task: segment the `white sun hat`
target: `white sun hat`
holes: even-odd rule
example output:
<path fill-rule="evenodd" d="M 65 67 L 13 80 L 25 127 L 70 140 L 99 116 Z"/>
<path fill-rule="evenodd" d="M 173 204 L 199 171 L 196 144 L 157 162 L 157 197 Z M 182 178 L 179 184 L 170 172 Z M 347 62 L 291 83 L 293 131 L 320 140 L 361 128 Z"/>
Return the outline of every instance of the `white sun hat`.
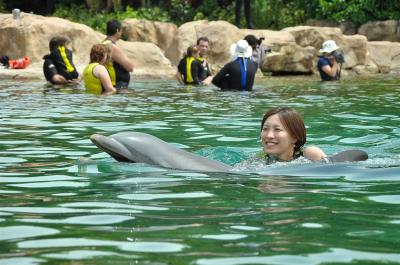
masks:
<path fill-rule="evenodd" d="M 246 40 L 239 40 L 236 44 L 232 44 L 230 48 L 230 52 L 232 57 L 232 59 L 237 59 L 235 58 L 242 57 L 247 58 L 251 57 L 253 52 L 251 47 Z"/>
<path fill-rule="evenodd" d="M 335 41 L 331 40 L 328 40 L 326 41 L 322 44 L 322 49 L 319 50 L 320 53 L 330 53 L 340 48 L 336 45 Z"/>

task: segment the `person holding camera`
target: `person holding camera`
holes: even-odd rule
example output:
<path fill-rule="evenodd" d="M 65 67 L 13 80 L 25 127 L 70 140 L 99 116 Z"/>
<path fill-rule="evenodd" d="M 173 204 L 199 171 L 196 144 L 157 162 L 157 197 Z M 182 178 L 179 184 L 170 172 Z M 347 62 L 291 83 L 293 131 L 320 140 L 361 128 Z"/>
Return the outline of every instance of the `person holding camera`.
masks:
<path fill-rule="evenodd" d="M 251 55 L 251 60 L 255 62 L 259 68 L 261 68 L 264 61 L 268 52 L 272 51 L 271 50 L 270 48 L 264 45 L 262 45 L 262 41 L 266 38 L 263 37 L 257 38 L 253 35 L 249 34 L 251 35 L 246 35 L 244 38 L 252 48 L 253 50 L 252 57 Z"/>
<path fill-rule="evenodd" d="M 322 54 L 319 58 L 317 66 L 322 81 L 332 81 L 339 80 L 341 71 L 342 64 L 344 60 L 343 54 L 340 49 L 333 40 L 326 40 L 322 45 L 322 49 L 318 50 Z M 339 66 L 340 63 L 340 68 Z"/>

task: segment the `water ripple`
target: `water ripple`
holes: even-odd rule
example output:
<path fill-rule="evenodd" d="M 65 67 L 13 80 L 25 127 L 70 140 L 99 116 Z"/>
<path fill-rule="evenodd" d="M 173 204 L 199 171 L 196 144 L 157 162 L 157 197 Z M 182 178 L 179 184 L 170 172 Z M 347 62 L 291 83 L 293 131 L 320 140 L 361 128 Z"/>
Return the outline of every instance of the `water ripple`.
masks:
<path fill-rule="evenodd" d="M 18 247 L 23 248 L 30 248 L 34 249 L 39 248 L 52 248 L 67 247 L 102 246 L 113 246 L 117 247 L 122 250 L 132 252 L 164 253 L 175 252 L 180 252 L 186 246 L 181 244 L 165 242 L 123 242 L 107 240 L 100 240 L 81 238 L 60 238 L 58 239 L 51 239 L 33 240 L 21 242 L 18 243 Z"/>
<path fill-rule="evenodd" d="M 163 194 L 153 194 L 155 193 L 149 194 L 140 193 L 136 194 L 129 194 L 119 195 L 118 198 L 130 200 L 147 200 L 164 199 L 168 199 L 189 198 L 199 198 L 210 197 L 214 196 L 213 194 L 205 192 L 185 192 L 187 193 L 183 193 Z"/>
<path fill-rule="evenodd" d="M 44 257 L 56 259 L 73 260 L 80 260 L 89 259 L 97 257 L 112 256 L 122 256 L 124 255 L 120 254 L 114 252 L 108 251 L 88 250 L 73 250 L 75 251 L 71 251 L 59 253 L 53 253 L 41 255 Z"/>
<path fill-rule="evenodd" d="M 290 255 L 261 256 L 255 257 L 241 257 L 221 258 L 199 259 L 195 264 L 204 265 L 218 265 L 223 264 L 230 265 L 253 264 L 279 265 L 284 264 L 291 264 L 295 265 L 302 264 L 316 265 L 324 263 L 347 263 L 359 261 L 366 261 L 370 262 L 374 261 L 379 262 L 392 262 L 397 263 L 400 259 L 400 254 L 381 253 L 365 252 L 334 248 L 327 252 L 313 254 L 309 254 L 300 256 Z"/>
<path fill-rule="evenodd" d="M 23 222 L 39 223 L 58 224 L 76 224 L 97 225 L 114 224 L 134 219 L 134 217 L 123 216 L 119 215 L 88 215 L 84 216 L 78 216 L 62 219 L 31 219 L 27 218 L 23 219 L 17 219 L 18 221 Z"/>
<path fill-rule="evenodd" d="M 42 236 L 47 235 L 52 235 L 57 234 L 60 232 L 58 230 L 49 228 L 33 226 L 10 226 L 6 227 L 0 227 L 0 241 L 3 241 L 13 239 L 25 238 Z"/>

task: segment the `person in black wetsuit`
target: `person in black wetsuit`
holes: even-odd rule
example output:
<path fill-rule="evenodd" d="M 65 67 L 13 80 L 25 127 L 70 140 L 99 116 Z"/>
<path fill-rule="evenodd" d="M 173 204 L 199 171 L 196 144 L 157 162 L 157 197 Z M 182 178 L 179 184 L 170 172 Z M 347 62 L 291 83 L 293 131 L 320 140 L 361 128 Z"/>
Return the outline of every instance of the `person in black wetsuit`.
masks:
<path fill-rule="evenodd" d="M 191 84 L 196 85 L 201 84 L 200 75 L 202 70 L 202 66 L 200 62 L 197 58 L 199 57 L 199 50 L 198 50 L 196 45 L 192 45 L 194 46 L 189 46 L 186 53 L 179 63 L 178 67 L 178 71 L 176 75 L 176 79 L 182 84 Z"/>
<path fill-rule="evenodd" d="M 225 65 L 212 80 L 213 84 L 221 88 L 221 90 L 244 90 L 251 91 L 253 87 L 255 75 L 258 67 L 256 63 L 249 58 L 252 56 L 252 49 L 246 40 L 240 40 L 236 44 L 231 45 L 231 53 L 233 60 Z"/>
<path fill-rule="evenodd" d="M 50 54 L 45 55 L 43 58 L 44 59 L 43 70 L 46 80 L 54 84 L 58 84 L 75 83 L 79 82 L 81 78 L 73 62 L 72 55 L 72 51 L 65 47 L 68 41 L 62 37 L 54 37 L 49 41 L 49 46 Z"/>
<path fill-rule="evenodd" d="M 199 78 L 202 84 L 205 85 L 210 85 L 212 80 L 212 75 L 211 71 L 210 66 L 207 60 L 207 55 L 209 47 L 209 40 L 208 38 L 203 36 L 203 37 L 198 38 L 196 44 L 197 44 L 197 48 L 199 51 L 199 56 L 197 59 L 201 64 L 201 69 Z"/>

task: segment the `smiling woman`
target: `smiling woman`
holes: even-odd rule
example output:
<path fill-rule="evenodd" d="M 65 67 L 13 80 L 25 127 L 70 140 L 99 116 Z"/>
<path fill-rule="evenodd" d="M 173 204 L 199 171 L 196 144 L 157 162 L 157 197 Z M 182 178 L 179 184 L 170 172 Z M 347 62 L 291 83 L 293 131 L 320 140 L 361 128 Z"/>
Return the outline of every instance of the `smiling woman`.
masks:
<path fill-rule="evenodd" d="M 268 164 L 277 161 L 290 161 L 302 156 L 313 161 L 325 160 L 327 155 L 318 147 L 303 147 L 306 142 L 306 129 L 302 118 L 298 112 L 287 107 L 279 107 L 270 109 L 266 112 L 262 120 L 260 137 L 263 146 L 263 150 Z"/>

